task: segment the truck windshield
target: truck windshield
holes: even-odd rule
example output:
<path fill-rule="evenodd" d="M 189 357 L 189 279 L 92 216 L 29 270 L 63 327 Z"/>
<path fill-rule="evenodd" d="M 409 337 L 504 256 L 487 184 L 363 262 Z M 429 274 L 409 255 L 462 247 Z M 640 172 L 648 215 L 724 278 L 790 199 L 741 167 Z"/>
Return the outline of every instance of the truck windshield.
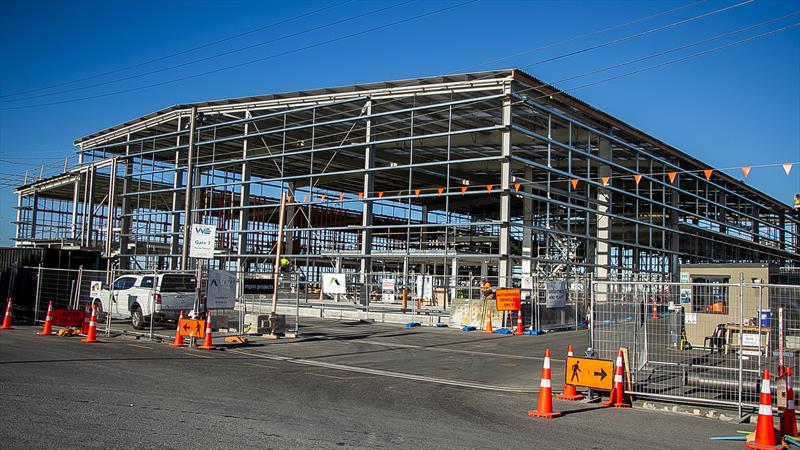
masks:
<path fill-rule="evenodd" d="M 194 275 L 186 274 L 165 274 L 162 278 L 160 288 L 161 292 L 194 292 L 197 284 L 196 278 Z"/>

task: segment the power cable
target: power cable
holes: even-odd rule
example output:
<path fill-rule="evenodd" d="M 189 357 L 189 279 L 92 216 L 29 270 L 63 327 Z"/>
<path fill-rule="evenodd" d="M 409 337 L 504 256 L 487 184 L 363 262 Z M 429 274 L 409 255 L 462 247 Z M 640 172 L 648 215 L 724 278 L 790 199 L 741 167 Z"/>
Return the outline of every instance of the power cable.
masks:
<path fill-rule="evenodd" d="M 0 95 L 1 98 L 20 95 L 54 88 L 98 78 L 104 76 L 140 67 L 169 59 L 222 43 L 271 28 L 280 25 L 344 5 L 354 0 L 345 0 L 345 1 L 314 10 L 247 31 L 226 37 L 221 39 L 157 58 L 101 73 L 74 80 L 59 83 L 43 87 L 31 89 L 9 94 Z"/>
<path fill-rule="evenodd" d="M 0 100 L 0 103 L 7 103 L 25 101 L 38 98 L 54 96 L 103 86 L 122 82 L 172 70 L 226 56 L 299 36 L 371 15 L 376 14 L 412 3 L 418 0 L 405 0 L 405 1 L 385 7 L 352 16 L 307 29 L 264 41 L 186 62 L 153 70 L 146 72 L 121 78 L 60 91 L 47 93 L 14 99 L 8 100 Z"/>

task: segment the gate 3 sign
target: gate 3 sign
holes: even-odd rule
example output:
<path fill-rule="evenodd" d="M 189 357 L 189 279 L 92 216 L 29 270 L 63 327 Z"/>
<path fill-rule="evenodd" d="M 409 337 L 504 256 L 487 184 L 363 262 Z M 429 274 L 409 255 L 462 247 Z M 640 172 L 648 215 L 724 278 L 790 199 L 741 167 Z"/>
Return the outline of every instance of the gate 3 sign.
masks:
<path fill-rule="evenodd" d="M 507 289 L 498 289 L 495 291 L 496 307 L 498 311 L 516 311 L 520 310 L 521 296 L 520 289 L 516 288 L 511 288 Z"/>

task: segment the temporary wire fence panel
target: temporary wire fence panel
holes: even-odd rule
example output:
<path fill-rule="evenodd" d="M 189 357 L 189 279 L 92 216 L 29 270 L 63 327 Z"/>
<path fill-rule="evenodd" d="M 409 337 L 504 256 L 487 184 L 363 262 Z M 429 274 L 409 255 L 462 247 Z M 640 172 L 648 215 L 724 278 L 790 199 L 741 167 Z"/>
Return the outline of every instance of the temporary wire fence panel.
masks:
<path fill-rule="evenodd" d="M 591 344 L 596 357 L 612 360 L 620 347 L 627 348 L 632 381 L 631 392 L 641 396 L 743 407 L 757 407 L 759 374 L 767 367 L 776 375 L 780 366 L 797 368 L 800 343 L 800 287 L 739 283 L 698 283 L 620 282 L 594 281 L 591 293 Z"/>

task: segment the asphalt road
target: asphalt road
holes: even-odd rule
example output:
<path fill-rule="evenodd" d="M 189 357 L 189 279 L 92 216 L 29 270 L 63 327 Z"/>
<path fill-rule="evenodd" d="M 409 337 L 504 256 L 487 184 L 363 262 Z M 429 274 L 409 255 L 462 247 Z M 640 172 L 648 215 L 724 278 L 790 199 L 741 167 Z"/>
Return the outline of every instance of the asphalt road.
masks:
<path fill-rule="evenodd" d="M 553 345 L 554 386 L 561 387 L 566 342 L 586 342 L 582 332 L 558 333 L 543 337 L 514 337 L 365 323 L 317 322 L 303 328 L 301 340 L 254 341 L 252 346 L 212 351 L 177 349 L 143 339 L 100 336 L 102 343 L 81 345 L 77 338 L 37 337 L 29 326 L 0 333 L 0 447 L 6 448 L 299 448 L 565 448 L 608 449 L 631 448 L 742 448 L 742 442 L 711 442 L 709 435 L 736 435 L 736 430 L 753 428 L 709 419 L 634 409 L 606 409 L 590 404 L 554 401 L 556 409 L 566 414 L 561 418 L 546 420 L 527 417 L 527 410 L 534 406 L 544 346 Z"/>

